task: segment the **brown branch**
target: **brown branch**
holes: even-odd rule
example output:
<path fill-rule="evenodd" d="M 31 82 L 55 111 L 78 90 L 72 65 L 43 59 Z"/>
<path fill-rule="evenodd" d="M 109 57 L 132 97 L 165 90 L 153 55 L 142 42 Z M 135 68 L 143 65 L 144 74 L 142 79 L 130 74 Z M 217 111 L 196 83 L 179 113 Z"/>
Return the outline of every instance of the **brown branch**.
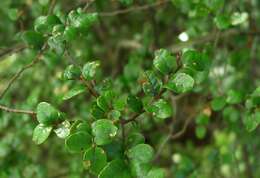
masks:
<path fill-rule="evenodd" d="M 173 52 L 177 52 L 183 49 L 183 48 L 190 47 L 196 45 L 203 44 L 208 42 L 213 41 L 217 38 L 219 39 L 223 38 L 228 37 L 239 34 L 247 34 L 251 32 L 242 32 L 238 30 L 234 29 L 229 29 L 231 30 L 224 31 L 219 33 L 219 34 L 215 32 L 211 33 L 208 34 L 200 37 L 198 37 L 192 40 L 185 42 L 181 42 L 173 45 L 168 48 Z"/>
<path fill-rule="evenodd" d="M 81 75 L 80 79 L 82 82 L 86 87 L 90 93 L 90 94 L 96 98 L 100 95 L 95 91 L 94 87 L 91 83 L 89 84 Z"/>
<path fill-rule="evenodd" d="M 25 50 L 27 46 L 23 45 L 17 45 L 17 46 L 10 48 L 5 49 L 0 52 L 0 61 L 4 60 L 6 58 L 3 58 L 4 56 L 9 55 L 16 53 L 17 53 L 24 50 L 24 48 Z"/>
<path fill-rule="evenodd" d="M 49 10 L 48 11 L 48 15 L 52 14 L 56 4 L 56 0 L 52 0 L 50 3 Z"/>
<path fill-rule="evenodd" d="M 171 136 L 171 139 L 176 139 L 182 136 L 186 131 L 189 125 L 193 119 L 201 110 L 202 109 L 198 109 L 198 111 L 193 113 L 194 114 L 192 114 L 186 119 L 182 128 L 179 132 L 176 133 Z"/>
<path fill-rule="evenodd" d="M 47 43 L 45 43 L 42 48 L 36 56 L 32 62 L 27 65 L 26 65 L 19 70 L 11 79 L 8 83 L 6 87 L 3 91 L 0 96 L 0 101 L 3 97 L 7 92 L 15 81 L 21 76 L 23 72 L 30 68 L 40 61 L 41 57 L 43 53 L 47 47 Z"/>
<path fill-rule="evenodd" d="M 133 115 L 130 119 L 125 120 L 121 120 L 121 123 L 124 125 L 128 123 L 136 120 L 139 116 L 145 112 L 145 111 L 140 112 L 142 113 L 137 113 Z"/>
<path fill-rule="evenodd" d="M 6 107 L 7 106 L 0 105 L 0 109 L 7 112 L 18 113 L 32 115 L 34 115 L 32 116 L 36 115 L 36 112 L 27 110 L 14 109 Z"/>
<path fill-rule="evenodd" d="M 96 0 L 87 0 L 86 4 L 83 9 L 84 13 L 95 1 Z"/>
<path fill-rule="evenodd" d="M 119 15 L 133 12 L 138 11 L 145 10 L 155 7 L 157 7 L 170 2 L 170 0 L 165 0 L 163 1 L 159 1 L 152 4 L 147 4 L 142 6 L 132 7 L 130 8 L 117 10 L 112 12 L 102 12 L 98 14 L 101 16 L 106 17 Z"/>

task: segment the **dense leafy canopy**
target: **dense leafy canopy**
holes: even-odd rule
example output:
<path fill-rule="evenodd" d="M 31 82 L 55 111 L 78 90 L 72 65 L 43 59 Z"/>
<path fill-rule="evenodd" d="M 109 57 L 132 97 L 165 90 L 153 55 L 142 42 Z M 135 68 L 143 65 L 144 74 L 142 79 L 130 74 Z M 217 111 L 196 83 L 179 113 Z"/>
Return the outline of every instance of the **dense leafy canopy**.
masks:
<path fill-rule="evenodd" d="M 0 178 L 127 178 L 256 178 L 260 177 L 259 161 L 260 149 L 260 82 L 259 78 L 260 52 L 259 38 L 260 32 L 260 1 L 256 0 L 118 0 L 66 0 L 62 1 L 50 0 L 1 0 L 0 13 L 0 132 Z"/>

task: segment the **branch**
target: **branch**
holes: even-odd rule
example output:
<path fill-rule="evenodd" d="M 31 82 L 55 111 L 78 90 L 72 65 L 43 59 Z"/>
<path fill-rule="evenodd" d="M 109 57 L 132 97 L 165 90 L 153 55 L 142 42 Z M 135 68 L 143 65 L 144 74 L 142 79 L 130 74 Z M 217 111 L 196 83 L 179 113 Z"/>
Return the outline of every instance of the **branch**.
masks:
<path fill-rule="evenodd" d="M 83 9 L 84 13 L 95 1 L 96 0 L 87 0 L 85 7 Z"/>
<path fill-rule="evenodd" d="M 98 14 L 101 16 L 106 17 L 119 15 L 129 13 L 136 11 L 146 10 L 154 7 L 157 7 L 170 2 L 170 0 L 165 0 L 163 1 L 159 1 L 151 4 L 147 4 L 142 6 L 133 7 L 125 9 L 122 9 L 111 12 L 102 12 Z"/>
<path fill-rule="evenodd" d="M 2 109 L 2 110 L 7 112 L 18 113 L 31 115 L 35 116 L 36 114 L 36 112 L 32 111 L 25 110 L 15 109 L 9 108 L 5 106 L 1 105 L 0 104 L 0 109 Z"/>
<path fill-rule="evenodd" d="M 195 112 L 192 114 L 186 119 L 184 124 L 181 130 L 173 135 L 172 134 L 171 139 L 176 139 L 182 136 L 186 131 L 189 125 L 193 119 L 198 113 L 199 111 L 200 113 L 200 109 L 196 112 Z"/>
<path fill-rule="evenodd" d="M 126 120 L 121 120 L 121 123 L 124 125 L 128 123 L 136 120 L 139 116 L 145 112 L 145 111 L 140 112 L 142 113 L 137 113 L 133 115 L 130 119 Z"/>
<path fill-rule="evenodd" d="M 87 88 L 91 95 L 95 97 L 96 99 L 99 95 L 94 88 L 94 87 L 91 83 L 89 84 L 81 75 L 80 79 Z"/>
<path fill-rule="evenodd" d="M 183 48 L 190 47 L 195 45 L 202 44 L 212 41 L 213 41 L 217 38 L 219 39 L 223 38 L 228 37 L 239 34 L 244 35 L 257 35 L 260 33 L 243 32 L 240 31 L 235 29 L 229 29 L 231 30 L 224 31 L 219 33 L 213 32 L 203 36 L 195 38 L 195 39 L 185 42 L 181 42 L 171 46 L 168 48 L 173 52 L 177 52 L 183 49 Z"/>
<path fill-rule="evenodd" d="M 52 0 L 50 3 L 49 10 L 48 11 L 48 15 L 52 14 L 55 6 L 56 4 L 56 0 Z"/>
<path fill-rule="evenodd" d="M 25 48 L 26 50 L 26 46 L 24 45 L 17 45 L 17 46 L 10 48 L 5 49 L 0 52 L 0 61 L 4 60 L 6 58 L 3 58 L 4 56 L 14 54 L 12 53 L 16 53 L 24 50 Z"/>
<path fill-rule="evenodd" d="M 8 83 L 6 87 L 3 91 L 0 96 L 0 101 L 3 97 L 7 92 L 15 81 L 21 76 L 23 72 L 30 68 L 40 61 L 42 55 L 44 51 L 47 47 L 47 44 L 44 44 L 42 48 L 36 56 L 32 62 L 27 65 L 26 65 L 19 70 L 11 79 Z"/>

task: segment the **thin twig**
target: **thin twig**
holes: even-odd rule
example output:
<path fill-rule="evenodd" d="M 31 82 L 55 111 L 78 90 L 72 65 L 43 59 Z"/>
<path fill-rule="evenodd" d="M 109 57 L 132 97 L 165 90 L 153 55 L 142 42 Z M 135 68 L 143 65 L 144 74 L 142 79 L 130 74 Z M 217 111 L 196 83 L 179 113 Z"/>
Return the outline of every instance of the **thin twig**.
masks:
<path fill-rule="evenodd" d="M 87 0 L 85 7 L 83 9 L 84 13 L 95 1 L 96 0 L 89 0 L 88 2 Z"/>
<path fill-rule="evenodd" d="M 3 91 L 0 96 L 0 101 L 3 97 L 7 92 L 15 81 L 21 76 L 23 72 L 30 68 L 40 61 L 41 57 L 43 53 L 47 47 L 47 44 L 45 43 L 42 48 L 36 56 L 32 62 L 27 65 L 26 65 L 19 70 L 11 79 L 8 83 L 6 87 Z"/>
<path fill-rule="evenodd" d="M 53 13 L 54 8 L 56 4 L 56 0 L 52 0 L 49 7 L 48 14 L 49 15 Z"/>
<path fill-rule="evenodd" d="M 202 110 L 200 109 L 196 112 L 195 112 L 192 114 L 186 119 L 184 124 L 182 128 L 179 132 L 176 133 L 171 136 L 171 139 L 176 139 L 182 136 L 186 131 L 189 125 L 193 119 L 198 113 L 199 112 Z"/>
<path fill-rule="evenodd" d="M 96 98 L 100 95 L 97 93 L 91 83 L 90 85 L 81 75 L 80 79 L 82 82 L 87 88 L 91 95 L 95 97 Z"/>
<path fill-rule="evenodd" d="M 36 115 L 36 112 L 27 110 L 14 109 L 1 105 L 0 104 L 0 109 L 7 112 L 18 113 L 32 115 Z"/>
<path fill-rule="evenodd" d="M 125 9 L 122 9 L 111 12 L 105 12 L 99 13 L 100 16 L 104 16 L 106 17 L 119 15 L 133 12 L 138 11 L 145 10 L 155 7 L 160 6 L 162 5 L 170 2 L 170 0 L 165 0 L 163 1 L 159 1 L 152 4 L 148 4 L 141 6 L 133 7 Z"/>
<path fill-rule="evenodd" d="M 4 56 L 13 54 L 24 50 L 25 48 L 26 50 L 26 46 L 24 45 L 17 45 L 17 46 L 10 48 L 5 49 L 0 52 L 0 61 L 4 60 L 6 58 L 3 58 Z"/>
<path fill-rule="evenodd" d="M 125 149 L 125 144 L 126 146 L 125 139 L 126 135 L 125 130 L 125 126 L 121 121 L 122 135 L 122 147 L 124 151 Z"/>
<path fill-rule="evenodd" d="M 137 113 L 133 115 L 130 119 L 125 120 L 121 120 L 121 123 L 125 125 L 126 124 L 130 122 L 135 121 L 140 115 L 144 113 L 144 111 L 140 112 L 142 113 Z"/>
<path fill-rule="evenodd" d="M 161 153 L 163 150 L 165 146 L 171 138 L 172 135 L 174 131 L 174 124 L 176 120 L 177 116 L 178 118 L 177 100 L 178 100 L 184 96 L 186 95 L 184 94 L 182 94 L 175 96 L 171 93 L 170 92 L 171 104 L 172 102 L 172 107 L 174 107 L 175 111 L 170 124 L 169 125 L 169 131 L 166 137 L 162 142 L 159 147 L 155 155 L 154 160 L 155 161 L 159 158 Z"/>

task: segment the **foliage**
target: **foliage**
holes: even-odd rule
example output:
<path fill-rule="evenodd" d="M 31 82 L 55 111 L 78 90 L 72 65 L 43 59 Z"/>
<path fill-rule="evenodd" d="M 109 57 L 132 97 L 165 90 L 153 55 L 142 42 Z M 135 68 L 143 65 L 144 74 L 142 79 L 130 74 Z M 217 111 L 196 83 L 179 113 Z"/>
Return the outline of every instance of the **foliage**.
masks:
<path fill-rule="evenodd" d="M 113 178 L 197 178 L 219 177 L 230 178 L 234 177 L 249 178 L 260 177 L 259 161 L 260 150 L 259 131 L 260 119 L 259 40 L 260 3 L 256 0 L 242 1 L 212 0 L 110 0 L 65 1 L 45 0 L 32 1 L 18 0 L 2 0 L 0 10 L 0 49 L 0 178 L 29 178 L 61 177 L 76 178 L 84 177 Z"/>

